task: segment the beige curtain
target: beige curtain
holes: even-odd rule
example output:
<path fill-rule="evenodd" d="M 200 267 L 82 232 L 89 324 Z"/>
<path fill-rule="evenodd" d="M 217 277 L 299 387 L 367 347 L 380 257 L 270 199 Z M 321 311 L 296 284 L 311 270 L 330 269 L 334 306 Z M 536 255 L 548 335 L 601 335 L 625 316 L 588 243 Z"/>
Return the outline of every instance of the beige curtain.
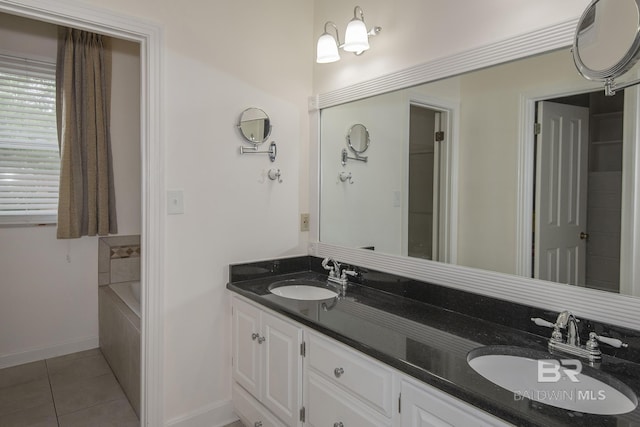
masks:
<path fill-rule="evenodd" d="M 61 162 L 57 236 L 59 239 L 76 238 L 86 235 L 104 235 L 116 233 L 117 228 L 111 150 L 110 129 L 111 55 L 108 37 L 69 28 L 61 28 L 58 43 L 57 74 L 57 115 Z"/>

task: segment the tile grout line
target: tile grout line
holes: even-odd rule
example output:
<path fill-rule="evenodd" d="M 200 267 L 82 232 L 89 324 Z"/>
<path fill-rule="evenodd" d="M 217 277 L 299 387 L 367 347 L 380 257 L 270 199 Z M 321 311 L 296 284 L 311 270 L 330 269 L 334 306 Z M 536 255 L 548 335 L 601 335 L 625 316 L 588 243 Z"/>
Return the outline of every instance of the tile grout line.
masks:
<path fill-rule="evenodd" d="M 58 427 L 60 427 L 59 417 L 58 415 L 58 411 L 55 400 L 52 387 L 50 376 L 49 368 L 47 359 L 44 360 L 47 374 L 47 379 L 49 386 L 49 390 L 50 388 L 52 403 L 53 401 L 54 410 L 56 417 L 56 423 Z"/>

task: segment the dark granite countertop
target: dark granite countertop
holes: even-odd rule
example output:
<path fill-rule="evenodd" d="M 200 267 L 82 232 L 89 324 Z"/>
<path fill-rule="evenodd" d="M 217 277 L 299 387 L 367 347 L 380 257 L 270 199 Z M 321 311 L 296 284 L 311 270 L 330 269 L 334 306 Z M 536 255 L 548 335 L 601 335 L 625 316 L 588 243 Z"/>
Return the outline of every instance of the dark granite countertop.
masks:
<path fill-rule="evenodd" d="M 551 355 L 546 348 L 550 330 L 531 325 L 529 317 L 545 317 L 553 321 L 553 313 L 472 294 L 369 270 L 360 269 L 359 277 L 349 284 L 344 298 L 319 301 L 301 301 L 284 298 L 270 293 L 267 287 L 276 280 L 305 279 L 325 281 L 327 276 L 319 266 L 320 260 L 314 257 L 293 258 L 230 266 L 228 289 L 324 334 L 485 411 L 516 425 L 525 426 L 640 426 L 640 407 L 627 414 L 612 416 L 593 415 L 559 409 L 521 397 L 494 384 L 473 370 L 467 363 L 467 353 L 482 346 L 497 345 L 522 347 L 551 358 L 569 358 Z M 640 368 L 634 351 L 620 352 L 616 358 L 605 354 L 599 368 L 584 366 L 583 370 L 596 369 L 622 381 L 640 397 Z M 599 325 L 583 319 L 582 323 L 599 332 L 604 329 L 611 335 L 637 341 L 638 331 L 619 330 L 609 325 Z M 525 317 L 514 322 L 512 316 Z"/>

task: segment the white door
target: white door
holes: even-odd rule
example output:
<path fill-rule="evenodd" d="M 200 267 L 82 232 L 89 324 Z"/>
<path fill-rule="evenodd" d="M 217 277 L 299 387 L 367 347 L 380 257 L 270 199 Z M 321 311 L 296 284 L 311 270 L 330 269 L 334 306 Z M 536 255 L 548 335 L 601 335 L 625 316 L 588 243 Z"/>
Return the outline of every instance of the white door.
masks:
<path fill-rule="evenodd" d="M 233 299 L 232 324 L 232 350 L 233 364 L 232 375 L 235 381 L 242 385 L 245 389 L 260 400 L 260 379 L 261 375 L 260 354 L 260 348 L 257 341 L 258 335 L 260 331 L 260 310 L 244 302 L 235 298 Z"/>
<path fill-rule="evenodd" d="M 300 347 L 302 340 L 302 329 L 263 312 L 262 321 L 263 339 L 260 344 L 264 362 L 264 377 L 262 395 L 262 403 L 289 426 L 299 425 L 299 414 L 302 404 L 300 397 L 302 374 L 302 357 L 300 353 Z"/>
<path fill-rule="evenodd" d="M 542 126 L 537 137 L 536 170 L 535 227 L 534 278 L 584 286 L 585 281 L 587 189 L 588 147 L 588 130 L 589 112 L 588 108 L 541 101 L 538 105 L 538 113 L 537 122 Z"/>

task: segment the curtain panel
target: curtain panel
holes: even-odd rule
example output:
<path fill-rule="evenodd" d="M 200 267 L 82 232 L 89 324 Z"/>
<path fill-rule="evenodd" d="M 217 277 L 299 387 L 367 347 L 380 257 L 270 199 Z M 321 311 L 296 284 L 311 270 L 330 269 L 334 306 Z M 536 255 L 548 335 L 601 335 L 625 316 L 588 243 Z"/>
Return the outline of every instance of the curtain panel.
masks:
<path fill-rule="evenodd" d="M 70 28 L 61 28 L 59 34 L 56 79 L 57 122 L 61 161 L 57 235 L 58 239 L 75 238 L 83 236 L 104 235 L 117 233 L 117 226 L 110 135 L 111 51 L 108 37 Z"/>

